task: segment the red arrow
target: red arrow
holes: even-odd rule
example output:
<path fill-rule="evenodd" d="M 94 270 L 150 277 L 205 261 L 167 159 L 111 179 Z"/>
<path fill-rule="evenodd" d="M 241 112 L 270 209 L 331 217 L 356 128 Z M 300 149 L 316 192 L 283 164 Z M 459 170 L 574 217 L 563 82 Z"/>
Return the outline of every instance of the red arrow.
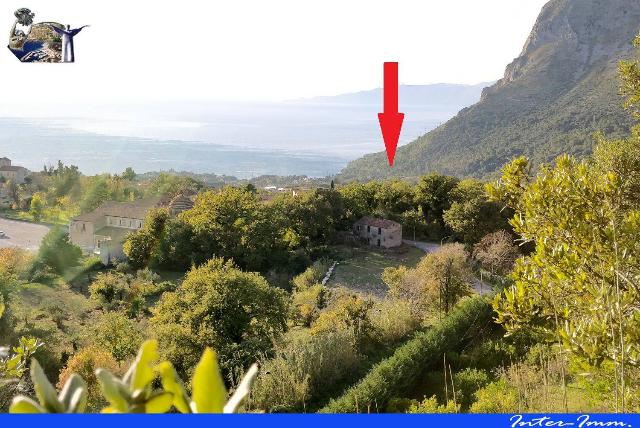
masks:
<path fill-rule="evenodd" d="M 396 150 L 398 143 L 404 117 L 404 113 L 398 113 L 398 93 L 399 89 L 398 82 L 398 62 L 384 62 L 384 113 L 379 113 L 378 116 L 388 158 L 390 167 L 393 166 Z"/>

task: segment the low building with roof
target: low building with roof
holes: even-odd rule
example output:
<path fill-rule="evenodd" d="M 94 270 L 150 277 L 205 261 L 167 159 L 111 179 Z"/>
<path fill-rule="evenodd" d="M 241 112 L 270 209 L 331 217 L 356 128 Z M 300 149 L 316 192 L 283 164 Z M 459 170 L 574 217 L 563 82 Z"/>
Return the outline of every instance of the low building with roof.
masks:
<path fill-rule="evenodd" d="M 378 247 L 387 248 L 397 247 L 402 245 L 402 225 L 392 220 L 369 217 L 364 217 L 354 223 L 353 230 L 354 235 L 369 245 Z"/>
<path fill-rule="evenodd" d="M 70 241 L 77 245 L 86 253 L 93 253 L 100 256 L 102 262 L 106 265 L 115 261 L 124 259 L 123 244 L 128 234 L 143 228 L 145 219 L 149 211 L 155 208 L 167 208 L 172 216 L 174 216 L 185 210 L 193 207 L 193 203 L 187 202 L 188 197 L 179 195 L 171 200 L 159 197 L 143 199 L 131 202 L 121 202 L 109 201 L 104 203 L 92 212 L 82 214 L 72 219 L 69 226 Z"/>
<path fill-rule="evenodd" d="M 30 174 L 29 170 L 21 166 L 12 165 L 12 160 L 6 157 L 2 157 L 0 160 L 0 176 L 6 181 L 10 180 L 17 184 L 21 184 L 24 183 L 26 177 Z"/>

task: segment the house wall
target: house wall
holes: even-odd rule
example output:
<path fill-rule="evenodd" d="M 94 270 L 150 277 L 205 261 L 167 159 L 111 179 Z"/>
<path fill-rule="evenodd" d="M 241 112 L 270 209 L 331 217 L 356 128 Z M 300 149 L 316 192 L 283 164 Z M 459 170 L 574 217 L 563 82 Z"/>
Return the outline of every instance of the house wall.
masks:
<path fill-rule="evenodd" d="M 382 235 L 383 237 L 381 246 L 388 248 L 400 246 L 402 243 L 402 227 L 395 227 L 397 228 L 385 229 L 382 230 Z"/>
<path fill-rule="evenodd" d="M 106 226 L 118 227 L 130 229 L 134 230 L 141 229 L 144 223 L 143 220 L 134 218 L 122 217 L 110 216 L 106 216 Z"/>
<path fill-rule="evenodd" d="M 385 248 L 390 248 L 400 246 L 402 243 L 402 227 L 400 226 L 393 228 L 380 228 L 363 224 L 356 224 L 354 227 L 354 233 L 372 246 L 377 246 Z"/>
<path fill-rule="evenodd" d="M 23 183 L 27 175 L 27 171 L 25 169 L 21 169 L 17 171 L 0 171 L 0 176 L 4 177 L 7 180 L 11 180 L 16 183 L 19 184 Z"/>
<path fill-rule="evenodd" d="M 112 240 L 104 236 L 96 235 L 95 240 L 95 251 L 98 252 L 102 263 L 106 266 L 117 261 L 123 260 L 126 258 L 124 253 L 123 246 L 123 242 L 116 240 Z"/>
<path fill-rule="evenodd" d="M 93 252 L 94 248 L 94 234 L 96 229 L 94 222 L 75 220 L 70 223 L 69 232 L 70 241 L 81 248 L 85 252 Z"/>

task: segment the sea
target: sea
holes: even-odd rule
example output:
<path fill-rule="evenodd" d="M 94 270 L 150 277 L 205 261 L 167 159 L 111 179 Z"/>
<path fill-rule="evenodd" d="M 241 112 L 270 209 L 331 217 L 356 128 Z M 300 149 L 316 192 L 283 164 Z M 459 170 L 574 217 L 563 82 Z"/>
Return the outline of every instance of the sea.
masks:
<path fill-rule="evenodd" d="M 106 106 L 72 114 L 65 108 L 47 114 L 0 117 L 0 156 L 10 157 L 15 165 L 21 165 L 35 171 L 42 169 L 44 165 L 56 165 L 58 160 L 78 166 L 84 174 L 119 173 L 129 166 L 139 173 L 155 171 L 184 171 L 234 176 L 238 178 L 250 178 L 262 175 L 306 175 L 310 177 L 325 177 L 339 173 L 350 161 L 366 154 L 385 150 L 376 113 L 380 106 L 368 105 L 336 105 L 329 103 L 286 102 L 267 104 L 244 104 L 166 103 L 159 105 Z M 400 144 L 406 144 L 455 115 L 457 108 L 443 109 L 415 106 L 407 109 Z"/>

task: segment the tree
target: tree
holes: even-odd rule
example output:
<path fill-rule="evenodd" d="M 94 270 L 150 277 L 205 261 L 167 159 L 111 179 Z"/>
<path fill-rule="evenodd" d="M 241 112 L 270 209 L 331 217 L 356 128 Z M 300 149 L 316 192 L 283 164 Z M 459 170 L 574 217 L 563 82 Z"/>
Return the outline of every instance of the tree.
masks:
<path fill-rule="evenodd" d="M 411 302 L 413 312 L 424 318 L 434 307 L 441 311 L 448 313 L 461 298 L 471 293 L 472 273 L 468 263 L 468 255 L 462 244 L 446 244 L 437 251 L 427 254 L 414 269 L 408 269 L 404 266 L 399 268 L 387 268 L 383 273 L 383 279 L 389 287 L 391 297 Z"/>
<path fill-rule="evenodd" d="M 81 249 L 77 246 L 70 242 L 68 233 L 59 227 L 54 227 L 44 237 L 40 246 L 34 265 L 43 265 L 52 269 L 59 274 L 63 274 L 68 268 L 77 266 L 82 255 Z"/>
<path fill-rule="evenodd" d="M 199 191 L 203 188 L 203 184 L 190 177 L 175 175 L 176 174 L 160 173 L 151 183 L 146 193 L 148 196 L 159 195 L 175 195 L 187 191 L 191 191 L 195 192 Z"/>
<path fill-rule="evenodd" d="M 398 179 L 382 181 L 376 191 L 375 197 L 377 209 L 381 216 L 386 217 L 398 218 L 404 212 L 414 207 L 414 193 L 410 184 L 406 181 Z"/>
<path fill-rule="evenodd" d="M 480 262 L 487 269 L 493 274 L 497 273 L 502 274 L 508 273 L 512 268 L 515 261 L 519 255 L 518 247 L 514 244 L 512 235 L 503 230 L 486 235 L 481 239 L 479 243 L 474 246 L 473 257 Z"/>
<path fill-rule="evenodd" d="M 89 185 L 80 203 L 80 208 L 82 212 L 89 212 L 94 210 L 110 197 L 108 185 L 106 179 L 103 177 L 95 177 Z"/>
<path fill-rule="evenodd" d="M 42 193 L 38 192 L 33 195 L 31 199 L 29 212 L 35 221 L 41 221 L 46 205 L 46 199 Z"/>
<path fill-rule="evenodd" d="M 452 191 L 450 197 L 452 202 L 450 208 L 443 213 L 444 222 L 453 230 L 455 236 L 467 244 L 473 244 L 479 241 L 482 236 L 495 231 L 509 227 L 506 215 L 502 213 L 502 206 L 495 202 L 489 200 L 485 190 L 485 184 L 477 180 L 469 179 L 460 181 Z"/>
<path fill-rule="evenodd" d="M 434 173 L 420 178 L 415 190 L 415 203 L 422 207 L 423 212 L 428 221 L 436 221 L 444 228 L 443 212 L 450 208 L 451 202 L 450 194 L 456 186 L 458 182 L 456 178 Z"/>
<path fill-rule="evenodd" d="M 344 186 L 339 187 L 338 191 L 340 194 L 343 202 L 345 222 L 350 225 L 357 220 L 364 216 L 372 214 L 376 207 L 376 190 L 379 185 L 378 181 L 373 181 L 363 184 L 355 182 L 350 183 Z"/>
<path fill-rule="evenodd" d="M 275 199 L 269 207 L 271 219 L 277 219 L 275 224 L 280 224 L 281 230 L 289 229 L 294 232 L 298 239 L 299 245 L 304 248 L 309 248 L 320 245 L 325 245 L 333 239 L 337 230 L 341 229 L 344 225 L 345 210 L 341 194 L 337 191 L 324 189 L 315 189 L 314 191 L 295 197 L 288 195 Z"/>
<path fill-rule="evenodd" d="M 120 372 L 118 364 L 111 354 L 106 350 L 95 347 L 90 347 L 82 350 L 72 356 L 60 373 L 58 380 L 57 386 L 60 390 L 74 373 L 82 377 L 86 383 L 87 389 L 87 404 L 89 409 L 95 412 L 100 410 L 101 406 L 105 403 L 102 397 L 100 384 L 96 375 L 96 369 L 109 370 L 118 373 Z"/>
<path fill-rule="evenodd" d="M 126 316 L 120 312 L 108 312 L 102 316 L 93 330 L 91 337 L 91 341 L 95 346 L 107 351 L 119 362 L 125 361 L 135 356 L 138 349 L 143 341 L 142 333 L 135 323 Z"/>
<path fill-rule="evenodd" d="M 158 265 L 166 267 L 175 270 L 181 270 L 186 271 L 198 260 L 200 260 L 201 256 L 197 248 L 194 244 L 195 235 L 190 225 L 178 219 L 169 219 L 166 224 L 164 237 L 160 243 L 158 258 Z"/>
<path fill-rule="evenodd" d="M 15 208 L 19 208 L 20 206 L 20 198 L 19 187 L 15 182 L 14 180 L 8 180 L 5 185 L 5 187 L 12 201 Z"/>
<path fill-rule="evenodd" d="M 123 245 L 123 249 L 125 254 L 133 266 L 139 268 L 147 267 L 156 264 L 160 255 L 160 246 L 164 238 L 166 226 L 169 219 L 169 212 L 165 209 L 153 209 L 146 215 L 143 228 L 128 235 Z"/>
<path fill-rule="evenodd" d="M 416 241 L 416 230 L 419 225 L 423 224 L 424 220 L 424 214 L 420 205 L 417 209 L 413 209 L 402 213 L 403 225 L 404 227 L 408 227 L 412 229 L 413 233 L 413 240 Z"/>
<path fill-rule="evenodd" d="M 527 159 L 519 159 L 504 168 L 501 180 L 489 188 L 492 198 L 512 204 L 516 214 L 510 222 L 522 240 L 535 242 L 535 253 L 517 260 L 512 276 L 515 283 L 496 299 L 495 306 L 499 321 L 511 333 L 524 329 L 541 334 L 548 340 L 562 344 L 566 350 L 597 367 L 608 361 L 616 367 L 617 390 L 621 389 L 619 397 L 624 397 L 627 381 L 625 367 L 640 364 L 640 285 L 640 263 L 637 256 L 640 252 L 640 207 L 624 198 L 628 177 L 601 170 L 597 162 L 578 161 L 568 156 L 561 156 L 552 167 L 543 168 L 536 177 L 527 177 Z M 639 151 L 640 144 L 636 144 L 634 150 Z"/>
<path fill-rule="evenodd" d="M 124 294 L 128 284 L 124 275 L 119 273 L 111 272 L 105 272 L 103 273 L 99 273 L 89 287 L 89 291 L 92 298 L 102 304 L 109 306 L 124 298 Z"/>
<path fill-rule="evenodd" d="M 347 332 L 349 336 L 353 338 L 353 345 L 355 349 L 362 349 L 372 343 L 374 331 L 373 325 L 370 318 L 370 311 L 373 306 L 373 301 L 368 299 L 366 300 L 355 294 L 344 293 L 335 298 L 326 309 L 322 311 L 313 323 L 311 327 L 311 333 L 315 335 L 331 333 Z"/>
<path fill-rule="evenodd" d="M 640 63 L 633 60 L 621 61 L 619 66 L 622 84 L 622 93 L 626 96 L 625 107 L 630 110 L 636 118 L 640 118 L 640 110 L 637 105 L 640 104 Z M 634 41 L 634 46 L 640 47 L 640 34 Z"/>
<path fill-rule="evenodd" d="M 136 179 L 137 175 L 133 169 L 134 168 L 129 167 L 128 166 L 122 174 L 122 178 L 126 180 L 132 181 Z"/>
<path fill-rule="evenodd" d="M 194 366 L 205 347 L 211 346 L 218 350 L 222 367 L 228 375 L 232 370 L 245 367 L 271 348 L 273 339 L 285 332 L 288 309 L 286 296 L 282 290 L 270 287 L 264 278 L 258 274 L 242 272 L 231 262 L 215 257 L 205 264 L 190 271 L 177 291 L 163 294 L 150 321 L 151 330 L 159 342 L 165 356 L 173 361 L 179 373 L 187 373 Z"/>
<path fill-rule="evenodd" d="M 260 270 L 273 267 L 286 261 L 283 227 L 284 215 L 280 215 L 270 206 L 265 206 L 257 195 L 235 187 L 226 187 L 218 191 L 207 191 L 198 195 L 193 208 L 180 214 L 178 219 L 188 226 L 184 229 L 193 233 L 191 240 L 195 263 L 202 263 L 214 256 L 232 259 L 242 267 L 251 270 Z"/>

